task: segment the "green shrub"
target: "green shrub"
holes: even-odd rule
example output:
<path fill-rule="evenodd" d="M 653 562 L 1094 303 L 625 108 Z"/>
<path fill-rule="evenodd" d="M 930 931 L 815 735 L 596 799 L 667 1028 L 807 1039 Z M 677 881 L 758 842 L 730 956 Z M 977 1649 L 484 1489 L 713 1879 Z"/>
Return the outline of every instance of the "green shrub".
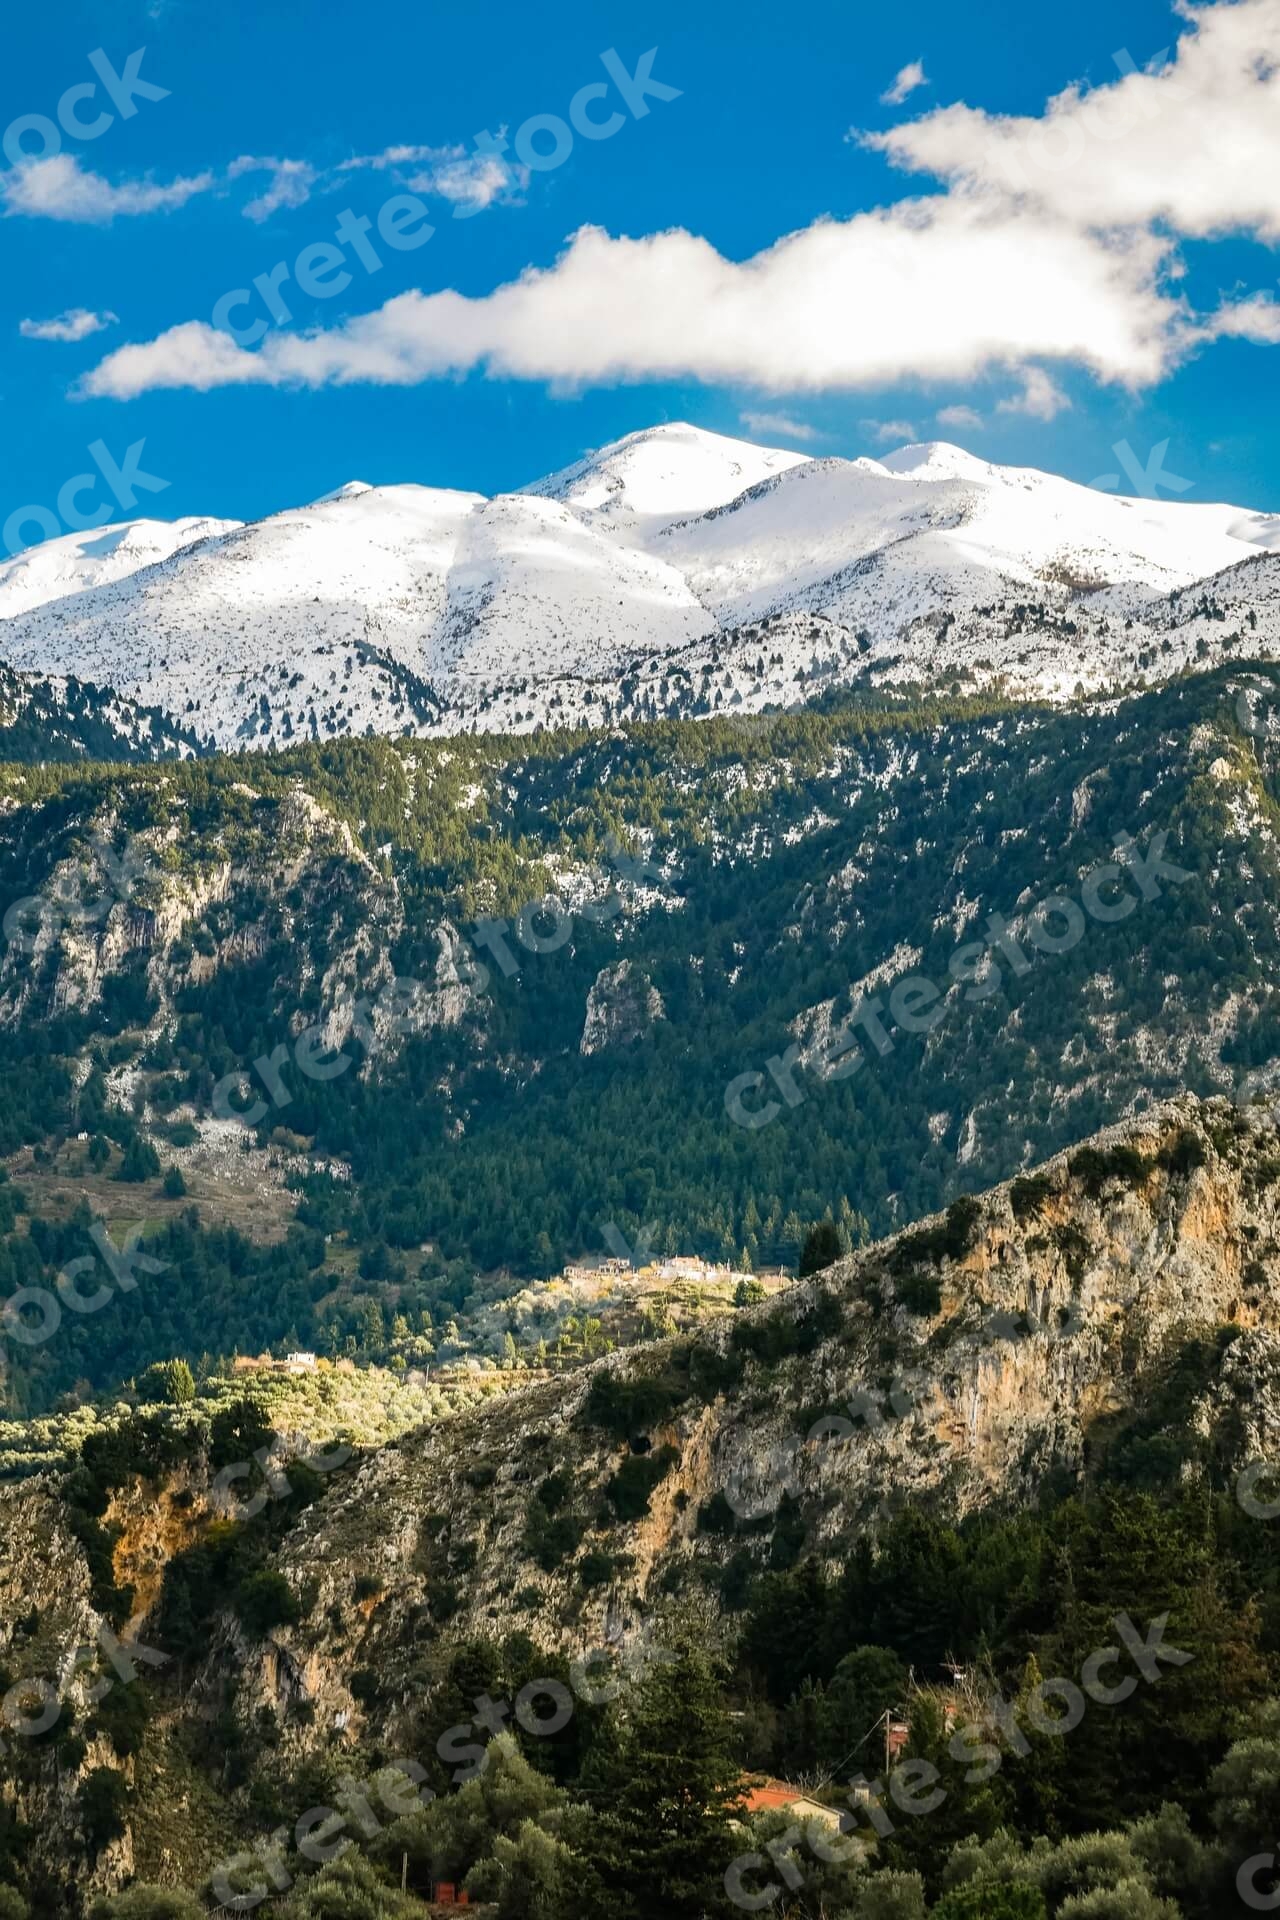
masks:
<path fill-rule="evenodd" d="M 155 1150 L 140 1134 L 135 1133 L 125 1149 L 121 1165 L 114 1176 L 117 1182 L 139 1184 L 157 1176 L 160 1171 L 160 1163 Z"/>
<path fill-rule="evenodd" d="M 942 1304 L 942 1283 L 936 1272 L 915 1270 L 903 1273 L 897 1283 L 897 1298 L 913 1314 L 928 1316 L 939 1312 Z"/>
<path fill-rule="evenodd" d="M 123 1835 L 125 1831 L 125 1813 L 131 1798 L 130 1790 L 122 1774 L 110 1767 L 101 1767 L 92 1771 L 83 1782 L 79 1798 L 79 1811 L 85 1834 L 86 1846 L 91 1858 L 95 1858 L 107 1844 Z"/>
<path fill-rule="evenodd" d="M 791 1356 L 809 1353 L 841 1331 L 844 1321 L 840 1300 L 834 1293 L 823 1291 L 806 1311 L 798 1312 L 788 1307 L 754 1321 L 739 1320 L 734 1323 L 731 1338 L 731 1348 L 771 1365 Z"/>
<path fill-rule="evenodd" d="M 651 1494 L 679 1461 L 679 1449 L 665 1445 L 654 1453 L 641 1455 L 629 1455 L 607 1484 L 604 1491 L 619 1520 L 625 1522 L 638 1520 L 648 1511 Z"/>
<path fill-rule="evenodd" d="M 238 1587 L 235 1597 L 236 1610 L 247 1631 L 254 1635 L 262 1635 L 276 1627 L 294 1624 L 301 1618 L 301 1608 L 286 1578 L 275 1569 L 261 1568 L 248 1576 Z"/>
<path fill-rule="evenodd" d="M 578 1575 L 581 1586 L 588 1591 L 610 1584 L 620 1570 L 630 1562 L 630 1556 L 612 1554 L 600 1549 L 590 1549 L 582 1558 L 578 1567 Z"/>
<path fill-rule="evenodd" d="M 829 1267 L 842 1257 L 843 1250 L 839 1231 L 833 1221 L 825 1220 L 811 1228 L 801 1249 L 798 1266 L 798 1277 L 803 1279 Z"/>
<path fill-rule="evenodd" d="M 697 1519 L 698 1532 L 727 1538 L 734 1533 L 736 1525 L 736 1514 L 723 1491 L 718 1490 L 700 1504 Z"/>
<path fill-rule="evenodd" d="M 1038 1214 L 1049 1198 L 1053 1190 L 1051 1181 L 1044 1173 L 1030 1176 L 1022 1176 L 1014 1180 L 1010 1192 L 1011 1207 L 1015 1217 L 1021 1223 Z"/>
<path fill-rule="evenodd" d="M 568 1475 L 562 1470 L 557 1470 L 546 1477 L 539 1486 L 534 1497 L 545 1508 L 548 1513 L 553 1515 L 561 1511 L 567 1503 L 571 1490 L 571 1483 Z"/>
<path fill-rule="evenodd" d="M 1205 1163 L 1205 1149 L 1199 1135 L 1191 1129 L 1182 1128 L 1158 1155 L 1158 1164 L 1166 1171 L 1176 1176 L 1184 1177 Z"/>
<path fill-rule="evenodd" d="M 1091 1198 L 1098 1199 L 1108 1184 L 1115 1182 L 1135 1188 L 1141 1185 L 1150 1175 L 1154 1163 L 1128 1144 L 1122 1143 L 1108 1150 L 1086 1147 L 1071 1156 L 1068 1162 L 1068 1171 L 1080 1181 Z"/>
<path fill-rule="evenodd" d="M 585 1523 L 568 1513 L 549 1514 L 545 1506 L 535 1498 L 530 1504 L 523 1540 L 524 1550 L 544 1572 L 553 1572 L 576 1551 L 586 1531 Z"/>
<path fill-rule="evenodd" d="M 952 1890 L 932 1909 L 934 1920 L 1046 1920 L 1047 1910 L 1044 1895 L 1039 1888 L 1025 1883 L 1012 1883 L 1001 1885 L 966 1885 Z"/>
<path fill-rule="evenodd" d="M 629 1377 L 602 1370 L 594 1376 L 582 1416 L 588 1424 L 599 1427 L 620 1440 L 643 1432 L 669 1416 L 684 1396 L 673 1382 L 653 1376 Z"/>
<path fill-rule="evenodd" d="M 117 1755 L 123 1759 L 134 1755 L 141 1747 L 150 1717 L 148 1703 L 142 1687 L 135 1682 L 124 1684 L 115 1682 L 97 1705 L 94 1716 L 94 1727 L 108 1736 Z"/>
<path fill-rule="evenodd" d="M 949 1206 L 942 1222 L 936 1226 L 918 1229 L 901 1237 L 889 1260 L 889 1269 L 896 1276 L 910 1271 L 924 1261 L 937 1264 L 944 1258 L 955 1260 L 963 1258 L 971 1249 L 982 1214 L 981 1205 L 972 1195 L 961 1195 Z"/>

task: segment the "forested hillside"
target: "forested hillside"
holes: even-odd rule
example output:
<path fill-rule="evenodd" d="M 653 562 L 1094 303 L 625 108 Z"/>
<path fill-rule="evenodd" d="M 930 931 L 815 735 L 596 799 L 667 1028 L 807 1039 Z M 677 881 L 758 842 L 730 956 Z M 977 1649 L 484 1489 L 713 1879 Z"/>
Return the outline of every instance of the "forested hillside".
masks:
<path fill-rule="evenodd" d="M 106 1387 L 138 1360 L 219 1350 L 234 1337 L 326 1345 L 333 1245 L 350 1249 L 391 1314 L 408 1263 L 413 1309 L 459 1306 L 477 1273 L 538 1277 L 605 1245 L 702 1254 L 741 1266 L 794 1262 L 806 1226 L 829 1211 L 853 1242 L 1005 1175 L 1154 1096 L 1238 1086 L 1277 1053 L 1277 746 L 1266 734 L 1267 672 L 1186 678 L 1161 691 L 1067 710 L 853 701 L 774 719 L 655 725 L 623 733 L 309 747 L 278 755 L 142 766 L 6 769 L 0 833 L 2 1148 L 56 1154 L 67 1139 L 135 1188 L 135 1221 L 171 1164 L 191 1180 L 225 1155 L 274 1154 L 301 1202 L 288 1241 L 258 1254 L 218 1238 L 216 1210 L 162 1251 L 176 1277 L 112 1333 L 114 1308 L 10 1359 L 23 1404 L 43 1405 L 79 1377 Z M 88 1223 L 31 1232 L 39 1198 L 3 1241 L 7 1289 L 56 1266 Z"/>

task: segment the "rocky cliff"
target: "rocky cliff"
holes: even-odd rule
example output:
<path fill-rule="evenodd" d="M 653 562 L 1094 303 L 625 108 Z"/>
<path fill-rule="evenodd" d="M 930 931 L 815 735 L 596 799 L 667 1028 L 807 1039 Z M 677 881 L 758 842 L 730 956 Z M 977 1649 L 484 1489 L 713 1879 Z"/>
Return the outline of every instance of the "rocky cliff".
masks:
<path fill-rule="evenodd" d="M 700 1336 L 642 1346 L 409 1435 L 342 1468 L 274 1545 L 272 1564 L 297 1599 L 297 1621 L 255 1634 L 227 1611 L 196 1659 L 156 1680 L 157 1719 L 142 1755 L 116 1763 L 138 1776 L 141 1800 L 128 1837 L 98 1865 L 108 1880 L 140 1844 L 147 1872 L 162 1871 L 146 1810 L 160 1782 L 171 1795 L 185 1730 L 227 1710 L 242 1729 L 267 1724 L 292 1755 L 413 1751 L 431 1723 L 447 1652 L 467 1638 L 524 1629 L 538 1645 L 578 1658 L 603 1647 L 618 1657 L 661 1638 L 664 1620 L 693 1611 L 713 1634 L 733 1632 L 725 1597 L 737 1570 L 766 1567 L 782 1530 L 813 1555 L 834 1560 L 906 1502 L 941 1503 L 957 1518 L 995 1502 L 1029 1502 L 1053 1475 L 1086 1480 L 1118 1447 L 1155 1439 L 1175 1450 L 1182 1474 L 1222 1485 L 1280 1449 L 1280 1133 L 1272 1111 L 1188 1098 L 1157 1108 L 1024 1176 L 840 1262 L 776 1301 L 715 1320 Z M 7 1664 L 13 1676 L 66 1675 L 76 1645 L 93 1643 L 99 1626 L 85 1554 L 70 1534 L 56 1485 L 40 1480 L 6 1492 L 0 1563 Z M 111 1496 L 116 1580 L 136 1582 L 144 1644 L 167 1559 L 220 1524 L 206 1462 L 149 1484 L 137 1479 Z M 60 1786 L 35 1769 L 26 1792 L 56 1833 Z M 85 1679 L 63 1683 L 83 1711 Z M 213 1846 L 220 1821 L 210 1813 L 201 1843 Z"/>

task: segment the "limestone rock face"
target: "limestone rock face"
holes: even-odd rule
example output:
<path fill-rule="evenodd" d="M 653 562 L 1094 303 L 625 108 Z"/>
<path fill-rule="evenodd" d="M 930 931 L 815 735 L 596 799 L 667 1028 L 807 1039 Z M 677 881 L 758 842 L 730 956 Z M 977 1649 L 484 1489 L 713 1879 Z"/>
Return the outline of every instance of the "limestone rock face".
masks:
<path fill-rule="evenodd" d="M 609 1048 L 629 1045 L 641 1040 L 665 1014 L 662 998 L 647 975 L 634 967 L 629 959 L 613 963 L 600 970 L 589 992 L 580 1050 L 585 1057 Z"/>

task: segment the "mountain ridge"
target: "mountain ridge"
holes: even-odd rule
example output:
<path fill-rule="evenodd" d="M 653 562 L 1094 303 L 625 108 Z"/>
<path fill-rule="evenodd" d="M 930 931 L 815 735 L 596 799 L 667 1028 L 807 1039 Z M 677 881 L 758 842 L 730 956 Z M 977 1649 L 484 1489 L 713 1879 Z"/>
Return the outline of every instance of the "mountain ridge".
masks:
<path fill-rule="evenodd" d="M 999 468 L 942 441 L 854 460 L 759 447 L 677 423 L 642 430 L 518 491 L 487 497 L 425 486 L 346 483 L 311 503 L 252 522 L 133 522 L 93 539 L 76 534 L 31 550 L 0 569 L 0 659 L 25 672 L 72 674 L 166 713 L 215 746 L 266 746 L 371 733 L 445 734 L 778 709 L 842 685 L 1001 686 L 1030 696 L 1150 682 L 1224 658 L 1237 645 L 1263 657 L 1280 648 L 1280 517 L 1228 504 L 1131 499 L 1024 468 Z"/>

